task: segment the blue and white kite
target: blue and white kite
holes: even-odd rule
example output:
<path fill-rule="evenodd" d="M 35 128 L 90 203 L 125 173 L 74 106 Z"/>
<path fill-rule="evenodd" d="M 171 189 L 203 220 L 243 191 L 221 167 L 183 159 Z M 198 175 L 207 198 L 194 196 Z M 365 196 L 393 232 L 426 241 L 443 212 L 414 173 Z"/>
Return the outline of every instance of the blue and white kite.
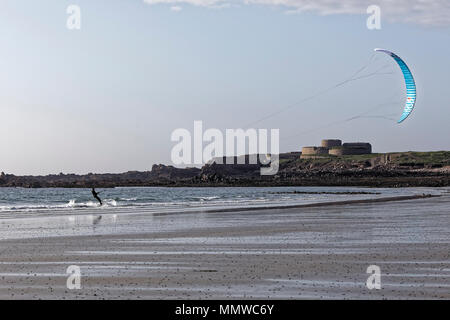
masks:
<path fill-rule="evenodd" d="M 403 60 L 398 56 L 392 52 L 384 49 L 375 49 L 375 51 L 383 52 L 389 55 L 396 61 L 400 68 L 404 76 L 405 81 L 406 85 L 406 102 L 403 113 L 400 119 L 396 122 L 400 123 L 406 119 L 411 113 L 415 105 L 416 99 L 416 87 L 414 79 L 412 74 L 409 68 Z"/>

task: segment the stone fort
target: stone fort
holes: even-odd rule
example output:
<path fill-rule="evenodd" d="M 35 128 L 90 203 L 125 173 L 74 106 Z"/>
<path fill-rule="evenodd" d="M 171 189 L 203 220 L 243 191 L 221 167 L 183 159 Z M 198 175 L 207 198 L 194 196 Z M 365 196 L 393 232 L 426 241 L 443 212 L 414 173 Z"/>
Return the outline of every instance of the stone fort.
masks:
<path fill-rule="evenodd" d="M 328 156 L 356 155 L 367 154 L 372 154 L 372 147 L 370 143 L 362 142 L 358 142 L 342 143 L 342 141 L 338 139 L 325 139 L 321 141 L 321 146 L 307 146 L 302 148 L 301 158 L 314 158 Z"/>

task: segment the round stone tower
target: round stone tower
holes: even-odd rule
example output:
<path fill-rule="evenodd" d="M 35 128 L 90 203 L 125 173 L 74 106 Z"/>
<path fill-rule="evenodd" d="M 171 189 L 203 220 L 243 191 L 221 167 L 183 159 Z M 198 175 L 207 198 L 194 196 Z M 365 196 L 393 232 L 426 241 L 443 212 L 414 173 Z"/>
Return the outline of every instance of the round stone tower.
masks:
<path fill-rule="evenodd" d="M 321 141 L 321 146 L 326 148 L 339 147 L 342 145 L 342 141 L 338 139 L 325 139 Z"/>

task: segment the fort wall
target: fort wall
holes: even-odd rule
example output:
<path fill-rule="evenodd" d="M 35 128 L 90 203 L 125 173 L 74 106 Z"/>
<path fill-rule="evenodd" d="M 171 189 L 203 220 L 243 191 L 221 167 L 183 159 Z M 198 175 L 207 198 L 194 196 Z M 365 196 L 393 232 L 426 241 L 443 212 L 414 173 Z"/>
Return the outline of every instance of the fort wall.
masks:
<path fill-rule="evenodd" d="M 342 141 L 338 139 L 325 139 L 321 141 L 321 146 L 311 146 L 303 147 L 300 158 L 317 158 L 324 157 L 330 155 L 334 156 L 351 155 L 372 154 L 372 147 L 370 143 L 362 142 L 358 142 L 342 143 Z"/>
<path fill-rule="evenodd" d="M 302 150 L 301 158 L 313 158 L 317 157 L 324 156 L 328 155 L 328 148 L 316 146 L 310 146 L 306 147 L 303 147 Z"/>

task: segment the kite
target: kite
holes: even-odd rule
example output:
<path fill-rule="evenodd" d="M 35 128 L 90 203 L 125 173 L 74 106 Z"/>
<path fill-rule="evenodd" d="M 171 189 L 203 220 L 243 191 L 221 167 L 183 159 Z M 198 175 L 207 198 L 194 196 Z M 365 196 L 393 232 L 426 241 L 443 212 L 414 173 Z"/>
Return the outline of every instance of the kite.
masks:
<path fill-rule="evenodd" d="M 416 99 L 416 87 L 415 83 L 414 78 L 409 68 L 403 60 L 398 56 L 392 52 L 388 50 L 382 49 L 376 48 L 378 49 L 373 49 L 377 52 L 384 52 L 390 56 L 396 61 L 400 68 L 403 74 L 406 86 L 406 101 L 403 113 L 400 118 L 397 122 L 400 123 L 404 121 L 411 113 L 415 105 Z"/>

